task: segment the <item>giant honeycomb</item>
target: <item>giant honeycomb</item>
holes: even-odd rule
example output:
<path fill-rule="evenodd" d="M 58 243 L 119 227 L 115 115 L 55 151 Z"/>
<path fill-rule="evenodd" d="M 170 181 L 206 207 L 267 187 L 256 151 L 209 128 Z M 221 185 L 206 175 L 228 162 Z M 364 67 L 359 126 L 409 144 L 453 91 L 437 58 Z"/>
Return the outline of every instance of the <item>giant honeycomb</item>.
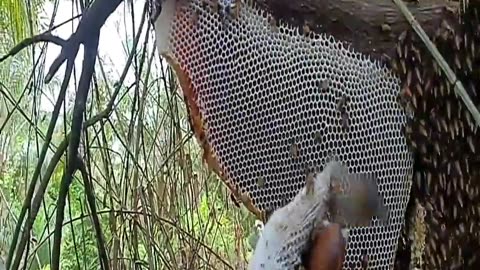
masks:
<path fill-rule="evenodd" d="M 409 117 L 398 102 L 397 97 L 400 91 L 400 80 L 382 64 L 349 48 L 331 36 L 305 31 L 275 20 L 266 12 L 256 8 L 254 4 L 238 1 L 231 3 L 198 0 L 186 1 L 169 1 L 163 4 L 162 13 L 155 25 L 157 37 L 164 36 L 165 40 L 157 40 L 158 50 L 172 65 L 180 82 L 195 135 L 205 151 L 204 158 L 230 189 L 233 195 L 259 218 L 289 202 L 305 184 L 307 171 L 322 170 L 327 158 L 334 155 L 354 173 L 372 173 L 378 176 L 380 192 L 391 214 L 390 225 L 383 226 L 375 218 L 371 226 L 350 228 L 345 269 L 360 266 L 363 256 L 368 255 L 369 269 L 392 269 L 399 235 L 404 223 L 404 216 L 409 197 L 413 160 L 402 131 Z"/>

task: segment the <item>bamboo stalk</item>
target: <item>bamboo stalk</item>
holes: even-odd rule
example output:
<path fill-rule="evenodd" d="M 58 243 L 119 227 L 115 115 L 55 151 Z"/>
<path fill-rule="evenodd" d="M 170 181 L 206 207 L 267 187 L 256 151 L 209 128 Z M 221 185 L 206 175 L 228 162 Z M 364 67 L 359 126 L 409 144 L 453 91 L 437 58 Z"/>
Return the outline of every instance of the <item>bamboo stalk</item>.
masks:
<path fill-rule="evenodd" d="M 465 89 L 462 83 L 457 78 L 455 74 L 441 54 L 420 25 L 416 20 L 412 14 L 401 0 L 392 0 L 397 6 L 406 19 L 410 24 L 427 48 L 439 65 L 447 77 L 449 81 L 454 87 L 456 95 L 461 97 L 467 108 L 470 112 L 474 118 L 478 126 L 480 126 L 480 113 L 472 101 Z"/>

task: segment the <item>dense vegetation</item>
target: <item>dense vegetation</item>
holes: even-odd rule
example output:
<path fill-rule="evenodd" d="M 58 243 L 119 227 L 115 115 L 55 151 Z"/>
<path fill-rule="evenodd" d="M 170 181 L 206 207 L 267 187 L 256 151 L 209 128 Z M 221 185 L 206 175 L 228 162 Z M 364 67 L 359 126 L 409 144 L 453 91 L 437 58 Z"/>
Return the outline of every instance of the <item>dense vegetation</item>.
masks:
<path fill-rule="evenodd" d="M 143 11 L 144 1 L 124 2 L 108 22 L 109 29 L 102 32 L 115 30 L 120 38 L 113 40 L 101 39 L 94 79 L 88 99 L 85 119 L 91 123 L 82 133 L 81 154 L 85 163 L 84 175 L 78 171 L 70 188 L 65 215 L 61 254 L 61 269 L 98 269 L 100 265 L 97 242 L 91 208 L 87 200 L 88 191 L 94 194 L 96 208 L 112 269 L 186 269 L 236 269 L 243 268 L 250 254 L 255 232 L 253 216 L 233 205 L 223 184 L 202 163 L 200 150 L 189 128 L 185 107 L 173 74 L 155 51 L 153 32 Z M 4 267 L 17 221 L 38 161 L 59 92 L 64 65 L 51 83 L 45 85 L 44 78 L 53 55 L 58 52 L 58 48 L 51 44 L 39 43 L 0 63 L 0 269 Z M 57 197 L 67 155 L 63 153 L 55 167 L 56 153 L 70 130 L 73 101 L 82 59 L 80 53 L 61 108 L 46 158 L 42 165 L 36 189 L 45 181 L 49 183 L 33 226 L 23 259 L 27 269 L 49 269 L 51 254 Z M 82 0 L 65 1 L 51 0 L 1 0 L 0 8 L 0 57 L 23 39 L 63 24 L 53 32 L 69 35 L 77 26 L 80 11 L 85 5 Z M 107 117 L 95 118 L 100 112 L 107 112 Z M 113 55 L 108 53 L 112 50 L 122 52 Z M 65 18 L 75 18 L 64 23 Z"/>

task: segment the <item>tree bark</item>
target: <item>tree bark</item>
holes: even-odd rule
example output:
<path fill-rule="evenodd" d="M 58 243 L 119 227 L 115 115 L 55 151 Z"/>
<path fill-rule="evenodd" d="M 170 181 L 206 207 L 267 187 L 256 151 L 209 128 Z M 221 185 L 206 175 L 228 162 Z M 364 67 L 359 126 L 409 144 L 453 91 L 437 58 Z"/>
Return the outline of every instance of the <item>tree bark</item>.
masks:
<path fill-rule="evenodd" d="M 389 0 L 255 0 L 259 6 L 270 11 L 277 20 L 284 21 L 303 28 L 305 24 L 316 33 L 327 33 L 348 44 L 356 50 L 363 53 L 369 54 L 374 58 L 380 57 L 384 54 L 391 55 L 396 46 L 397 38 L 406 30 L 411 29 L 410 25 L 393 2 Z M 452 21 L 457 19 L 459 3 L 446 0 L 421 0 L 417 2 L 411 2 L 406 3 L 412 13 L 429 36 L 433 34 L 443 20 Z"/>

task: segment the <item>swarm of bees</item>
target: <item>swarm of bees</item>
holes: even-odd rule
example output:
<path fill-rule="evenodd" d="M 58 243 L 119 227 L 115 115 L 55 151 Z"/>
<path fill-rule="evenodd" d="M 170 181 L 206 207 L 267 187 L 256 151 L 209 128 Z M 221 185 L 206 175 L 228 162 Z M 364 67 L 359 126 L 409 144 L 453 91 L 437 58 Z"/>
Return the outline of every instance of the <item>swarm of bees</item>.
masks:
<path fill-rule="evenodd" d="M 392 68 L 404 83 L 404 89 L 400 94 L 398 100 L 401 105 L 411 112 L 412 116 L 405 128 L 405 137 L 416 157 L 416 162 L 411 196 L 416 200 L 416 207 L 423 210 L 421 226 L 416 223 L 406 227 L 405 235 L 414 235 L 421 230 L 423 239 L 432 239 L 419 249 L 415 241 L 410 243 L 410 248 L 415 249 L 410 259 L 422 265 L 422 269 L 475 269 L 480 267 L 480 227 L 478 223 L 480 216 L 480 196 L 480 161 L 475 147 L 480 144 L 480 139 L 475 122 L 460 98 L 455 95 L 454 89 L 433 58 L 419 41 L 415 33 L 409 32 L 401 34 L 396 50 L 396 55 L 392 60 Z M 443 20 L 432 40 L 462 82 L 474 104 L 480 104 L 480 78 L 474 70 L 478 70 L 474 63 L 480 63 L 480 37 L 477 33 L 480 26 L 480 2 L 470 0 L 470 4 L 461 15 L 461 22 Z M 407 259 L 397 255 L 397 264 Z"/>

